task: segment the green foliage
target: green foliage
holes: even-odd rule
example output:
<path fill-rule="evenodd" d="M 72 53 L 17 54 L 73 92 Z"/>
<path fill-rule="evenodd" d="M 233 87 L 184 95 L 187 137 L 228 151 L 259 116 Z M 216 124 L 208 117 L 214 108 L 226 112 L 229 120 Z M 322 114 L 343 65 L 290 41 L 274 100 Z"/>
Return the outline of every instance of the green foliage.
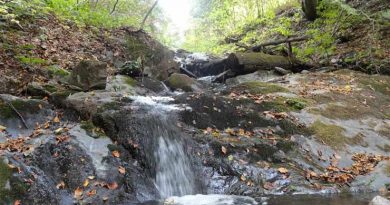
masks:
<path fill-rule="evenodd" d="M 211 1 L 197 0 L 197 6 L 193 15 L 195 19 L 195 26 L 191 30 L 187 32 L 186 39 L 183 47 L 188 50 L 202 52 L 208 52 L 218 54 L 242 50 L 242 48 L 237 47 L 235 43 L 226 42 L 226 39 L 237 39 L 242 45 L 251 45 L 269 38 L 269 36 L 289 36 L 294 34 L 292 27 L 299 16 L 295 17 L 284 17 L 274 20 L 276 14 L 284 10 L 293 8 L 299 6 L 299 0 L 281 0 L 271 1 L 249 0 L 239 0 Z"/>
<path fill-rule="evenodd" d="M 337 36 L 347 33 L 347 30 L 352 27 L 359 22 L 363 21 L 362 15 L 359 15 L 358 11 L 349 6 L 344 3 L 338 1 L 328 0 L 322 0 L 317 9 L 319 17 L 314 22 L 309 24 L 309 28 L 306 32 L 307 36 L 311 36 L 311 39 L 305 42 L 301 48 L 297 48 L 293 49 L 294 54 L 300 59 L 306 61 L 313 60 L 317 60 L 321 58 L 326 58 L 334 53 L 336 48 L 335 44 Z"/>

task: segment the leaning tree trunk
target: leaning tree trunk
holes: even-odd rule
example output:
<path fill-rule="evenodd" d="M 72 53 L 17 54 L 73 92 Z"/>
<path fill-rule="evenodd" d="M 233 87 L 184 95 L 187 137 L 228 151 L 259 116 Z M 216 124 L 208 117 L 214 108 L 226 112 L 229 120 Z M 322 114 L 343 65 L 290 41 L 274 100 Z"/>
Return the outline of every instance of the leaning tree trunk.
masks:
<path fill-rule="evenodd" d="M 308 20 L 313 21 L 317 18 L 317 11 L 316 9 L 318 4 L 318 0 L 302 0 L 302 8 L 305 14 L 305 16 Z"/>
<path fill-rule="evenodd" d="M 254 72 L 258 70 L 272 70 L 276 67 L 280 67 L 290 71 L 294 68 L 294 64 L 289 58 L 282 56 L 263 54 L 265 53 L 234 53 L 229 55 L 229 56 L 225 62 L 227 70 L 228 68 L 237 75 L 245 74 Z"/>

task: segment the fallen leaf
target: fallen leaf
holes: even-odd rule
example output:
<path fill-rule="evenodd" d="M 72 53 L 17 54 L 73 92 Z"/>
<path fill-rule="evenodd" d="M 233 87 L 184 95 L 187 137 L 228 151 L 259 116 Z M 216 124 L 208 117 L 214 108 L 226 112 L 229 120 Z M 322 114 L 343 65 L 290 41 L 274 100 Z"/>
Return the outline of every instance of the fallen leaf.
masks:
<path fill-rule="evenodd" d="M 90 180 L 86 179 L 83 184 L 84 187 L 87 187 L 89 185 L 89 181 Z"/>
<path fill-rule="evenodd" d="M 288 169 L 287 169 L 283 167 L 279 168 L 278 167 L 278 172 L 282 174 L 285 174 L 289 172 Z"/>
<path fill-rule="evenodd" d="M 95 176 L 88 176 L 88 179 L 92 180 L 95 179 Z"/>
<path fill-rule="evenodd" d="M 21 205 L 21 200 L 16 200 L 14 203 L 14 205 Z"/>
<path fill-rule="evenodd" d="M 266 182 L 263 186 L 263 188 L 267 190 L 271 190 L 274 189 L 274 184 L 270 182 Z"/>
<path fill-rule="evenodd" d="M 225 154 L 227 153 L 227 148 L 223 146 L 221 148 L 222 153 Z"/>
<path fill-rule="evenodd" d="M 56 116 L 53 120 L 54 123 L 60 123 L 60 120 L 58 116 Z"/>
<path fill-rule="evenodd" d="M 4 131 L 8 128 L 7 127 L 0 125 L 0 132 Z"/>
<path fill-rule="evenodd" d="M 59 189 L 64 189 L 65 188 L 65 184 L 64 181 L 61 181 L 60 183 L 56 185 L 56 188 Z"/>
<path fill-rule="evenodd" d="M 112 152 L 112 156 L 116 157 L 117 158 L 121 157 L 120 156 L 120 153 L 116 150 Z"/>
<path fill-rule="evenodd" d="M 233 161 L 234 157 L 231 155 L 229 155 L 228 158 L 229 161 Z"/>
<path fill-rule="evenodd" d="M 111 190 L 114 190 L 118 188 L 118 184 L 116 182 L 112 182 L 114 183 L 107 184 L 107 188 Z"/>
<path fill-rule="evenodd" d="M 89 190 L 91 191 L 87 192 L 87 196 L 90 197 L 96 195 L 97 191 L 96 189 L 92 189 L 94 190 Z"/>
<path fill-rule="evenodd" d="M 59 128 L 55 130 L 54 133 L 57 134 L 57 135 L 62 133 L 63 129 L 64 128 Z"/>
<path fill-rule="evenodd" d="M 74 192 L 74 198 L 79 199 L 80 199 L 83 194 L 83 192 L 82 188 L 78 187 Z"/>
<path fill-rule="evenodd" d="M 125 168 L 123 166 L 119 166 L 118 170 L 120 174 L 125 174 L 126 172 Z"/>
<path fill-rule="evenodd" d="M 246 181 L 246 177 L 243 175 L 242 174 L 240 178 L 241 180 L 242 181 Z"/>
<path fill-rule="evenodd" d="M 103 201 L 107 201 L 108 200 L 108 196 L 107 198 L 106 196 L 102 198 Z"/>

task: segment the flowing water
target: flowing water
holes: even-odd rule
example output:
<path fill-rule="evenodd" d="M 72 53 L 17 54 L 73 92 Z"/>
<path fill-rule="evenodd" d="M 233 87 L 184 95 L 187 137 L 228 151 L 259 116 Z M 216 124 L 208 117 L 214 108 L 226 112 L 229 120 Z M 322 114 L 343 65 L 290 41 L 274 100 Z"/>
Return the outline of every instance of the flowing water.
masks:
<path fill-rule="evenodd" d="M 174 114 L 175 111 L 183 109 L 189 109 L 184 106 L 168 104 L 174 99 L 169 97 L 152 97 L 134 96 L 136 97 L 131 97 L 136 105 L 147 107 L 148 113 L 154 120 L 148 122 L 156 125 L 148 125 L 158 129 L 157 136 L 149 136 L 158 142 L 154 154 L 154 159 L 156 166 L 156 170 L 155 183 L 159 191 L 162 198 L 165 198 L 173 196 L 180 196 L 194 194 L 196 190 L 194 176 L 189 157 L 185 151 L 184 148 L 182 137 L 177 129 Z"/>
<path fill-rule="evenodd" d="M 191 194 L 193 194 L 195 189 L 194 184 L 195 184 L 193 172 L 191 168 L 190 161 L 184 151 L 183 146 L 181 143 L 171 138 L 175 136 L 160 136 L 158 141 L 159 143 L 158 149 L 155 154 L 156 160 L 157 158 L 156 183 L 159 191 L 162 197 L 164 198 L 172 196 L 181 196 Z"/>

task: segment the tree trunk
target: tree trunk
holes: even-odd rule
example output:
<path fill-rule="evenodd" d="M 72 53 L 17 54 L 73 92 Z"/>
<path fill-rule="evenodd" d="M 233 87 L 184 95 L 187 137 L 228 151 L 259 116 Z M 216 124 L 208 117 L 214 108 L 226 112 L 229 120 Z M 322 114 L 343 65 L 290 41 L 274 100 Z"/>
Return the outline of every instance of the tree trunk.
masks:
<path fill-rule="evenodd" d="M 155 2 L 146 14 L 140 26 L 139 31 L 143 30 L 147 19 L 157 5 L 159 0 L 156 0 Z"/>
<path fill-rule="evenodd" d="M 317 13 L 316 9 L 318 4 L 318 0 L 302 0 L 302 8 L 305 14 L 305 16 L 308 20 L 313 21 L 317 18 Z"/>
<path fill-rule="evenodd" d="M 271 55 L 266 54 L 262 53 L 234 53 L 230 54 L 226 61 L 226 69 L 229 69 L 237 75 L 245 74 L 254 72 L 258 70 L 271 70 L 276 67 L 280 67 L 287 70 L 291 70 L 294 68 L 294 64 L 289 58 L 281 56 Z"/>

